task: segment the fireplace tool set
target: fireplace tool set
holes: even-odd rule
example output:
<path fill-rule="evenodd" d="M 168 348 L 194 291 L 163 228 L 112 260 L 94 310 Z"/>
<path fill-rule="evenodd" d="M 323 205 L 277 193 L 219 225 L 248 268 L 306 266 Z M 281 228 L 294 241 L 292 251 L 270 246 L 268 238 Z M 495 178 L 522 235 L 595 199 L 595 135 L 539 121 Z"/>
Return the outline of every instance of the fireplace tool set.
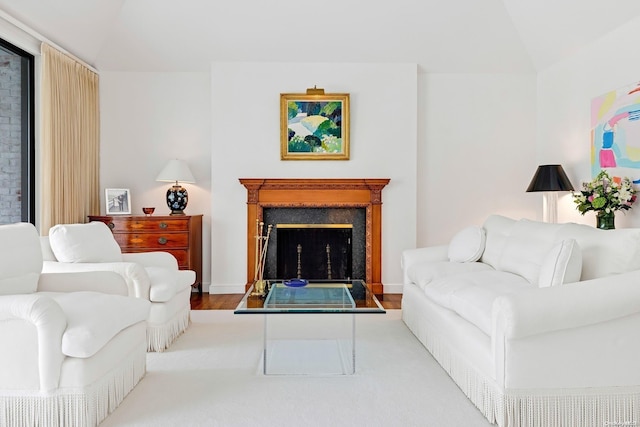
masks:
<path fill-rule="evenodd" d="M 260 221 L 256 218 L 256 236 L 255 234 L 256 242 L 255 261 L 254 284 L 254 290 L 252 293 L 253 296 L 265 296 L 266 292 L 266 282 L 264 279 L 264 271 L 266 259 L 268 244 L 273 225 L 271 224 L 267 225 L 266 235 L 264 232 L 264 222 Z"/>

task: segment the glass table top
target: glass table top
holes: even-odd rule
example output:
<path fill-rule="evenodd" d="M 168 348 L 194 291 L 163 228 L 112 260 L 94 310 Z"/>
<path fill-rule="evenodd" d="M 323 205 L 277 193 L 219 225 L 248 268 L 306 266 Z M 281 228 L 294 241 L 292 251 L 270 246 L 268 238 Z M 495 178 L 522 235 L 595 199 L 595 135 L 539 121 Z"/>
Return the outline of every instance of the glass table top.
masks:
<path fill-rule="evenodd" d="M 311 280 L 307 285 L 298 287 L 285 285 L 286 281 L 273 279 L 274 280 L 266 280 L 264 295 L 259 295 L 254 292 L 255 285 L 251 286 L 238 305 L 234 312 L 235 314 L 280 313 L 382 313 L 386 312 L 376 297 L 363 280 Z"/>

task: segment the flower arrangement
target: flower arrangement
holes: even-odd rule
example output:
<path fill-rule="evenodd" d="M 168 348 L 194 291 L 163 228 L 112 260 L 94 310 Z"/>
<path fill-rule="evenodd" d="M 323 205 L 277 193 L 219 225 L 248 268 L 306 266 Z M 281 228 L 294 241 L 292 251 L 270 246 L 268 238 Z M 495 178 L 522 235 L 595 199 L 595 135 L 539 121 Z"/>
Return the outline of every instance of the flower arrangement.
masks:
<path fill-rule="evenodd" d="M 584 215 L 588 211 L 592 211 L 610 213 L 617 210 L 627 210 L 631 209 L 632 205 L 636 200 L 636 191 L 633 187 L 630 179 L 626 177 L 618 180 L 612 179 L 606 171 L 602 170 L 592 181 L 583 183 L 581 191 L 573 194 L 574 200 L 580 213 Z"/>

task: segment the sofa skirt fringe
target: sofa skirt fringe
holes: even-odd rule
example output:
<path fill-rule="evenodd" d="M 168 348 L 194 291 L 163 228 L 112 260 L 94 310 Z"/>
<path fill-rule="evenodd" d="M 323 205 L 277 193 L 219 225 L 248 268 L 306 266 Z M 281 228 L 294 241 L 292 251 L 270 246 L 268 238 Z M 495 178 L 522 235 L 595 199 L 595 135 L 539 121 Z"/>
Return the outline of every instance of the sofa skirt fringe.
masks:
<path fill-rule="evenodd" d="M 586 392 L 568 389 L 566 393 L 525 395 L 509 394 L 505 397 L 505 420 L 503 425 L 510 426 L 536 427 L 549 426 L 635 426 L 639 425 L 640 390 L 620 387 L 623 390 L 614 390 L 594 389 Z"/>
<path fill-rule="evenodd" d="M 146 353 L 137 351 L 121 362 L 112 373 L 94 384 L 83 389 L 59 390 L 52 394 L 40 393 L 30 393 L 8 390 L 0 391 L 0 425 L 17 427 L 24 426 L 73 427 L 87 427 L 96 426 L 115 410 L 128 394 L 146 374 Z"/>
<path fill-rule="evenodd" d="M 190 323 L 190 307 L 187 306 L 176 313 L 176 314 L 172 319 L 161 325 L 157 325 L 149 324 L 147 327 L 147 351 L 152 352 L 162 352 L 168 348 L 175 340 L 179 336 L 187 329 Z"/>
<path fill-rule="evenodd" d="M 423 343 L 435 359 L 449 375 L 464 393 L 490 422 L 495 424 L 501 418 L 503 403 L 502 396 L 496 392 L 495 386 L 488 381 L 485 377 L 477 373 L 477 371 L 471 368 L 453 352 L 449 348 L 442 340 L 436 338 L 431 334 L 426 334 Z"/>
<path fill-rule="evenodd" d="M 403 313 L 403 319 L 409 328 L 428 350 L 469 399 L 491 423 L 503 427 L 571 427 L 640 426 L 640 387 L 619 387 L 554 390 L 516 390 L 506 392 L 491 379 L 480 373 L 448 346 L 447 341 L 424 329 L 424 322 L 408 313 Z"/>

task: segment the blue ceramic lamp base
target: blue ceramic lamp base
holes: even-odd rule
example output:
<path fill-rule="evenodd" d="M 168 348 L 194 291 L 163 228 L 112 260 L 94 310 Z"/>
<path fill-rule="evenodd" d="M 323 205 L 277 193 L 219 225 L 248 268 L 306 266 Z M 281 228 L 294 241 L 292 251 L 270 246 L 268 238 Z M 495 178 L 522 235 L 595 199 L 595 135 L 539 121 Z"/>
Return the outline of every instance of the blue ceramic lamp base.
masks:
<path fill-rule="evenodd" d="M 170 215 L 185 215 L 184 210 L 188 203 L 188 195 L 187 190 L 183 187 L 179 185 L 175 185 L 167 190 L 166 196 L 167 204 L 171 211 Z"/>

